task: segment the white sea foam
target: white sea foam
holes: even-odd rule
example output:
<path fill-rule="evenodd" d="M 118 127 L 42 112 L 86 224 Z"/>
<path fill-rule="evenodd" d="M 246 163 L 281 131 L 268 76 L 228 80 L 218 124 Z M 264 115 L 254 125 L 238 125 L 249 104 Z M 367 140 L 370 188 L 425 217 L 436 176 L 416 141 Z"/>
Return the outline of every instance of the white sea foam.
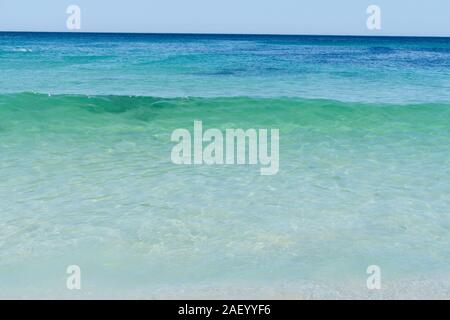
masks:
<path fill-rule="evenodd" d="M 7 50 L 5 51 L 16 52 L 33 52 L 33 50 L 29 48 L 15 48 L 13 49 Z"/>

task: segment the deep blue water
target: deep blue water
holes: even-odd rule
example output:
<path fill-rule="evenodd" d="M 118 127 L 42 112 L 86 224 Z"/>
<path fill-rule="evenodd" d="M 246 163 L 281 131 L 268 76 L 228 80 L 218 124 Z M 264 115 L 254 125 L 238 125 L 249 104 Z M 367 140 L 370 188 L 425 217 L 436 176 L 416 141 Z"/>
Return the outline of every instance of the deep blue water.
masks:
<path fill-rule="evenodd" d="M 292 97 L 333 99 L 343 101 L 390 102 L 450 102 L 450 38 L 387 37 L 231 35 L 128 34 L 22 33 L 0 33 L 0 93 L 31 91 L 41 93 L 113 94 L 176 97 L 194 96 L 201 97 L 221 96 Z"/>

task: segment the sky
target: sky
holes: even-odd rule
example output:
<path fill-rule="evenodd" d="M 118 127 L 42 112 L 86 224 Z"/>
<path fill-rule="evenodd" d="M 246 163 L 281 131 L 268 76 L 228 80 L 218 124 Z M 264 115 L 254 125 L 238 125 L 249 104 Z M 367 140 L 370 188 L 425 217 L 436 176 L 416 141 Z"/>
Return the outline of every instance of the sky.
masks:
<path fill-rule="evenodd" d="M 68 5 L 78 5 L 81 10 L 81 29 L 76 32 L 132 32 L 155 33 L 229 33 L 252 34 L 321 34 L 344 35 L 399 35 L 422 36 L 450 36 L 450 0 L 264 0 L 108 0 L 0 0 L 0 31 L 69 31 L 66 26 L 66 21 L 69 16 L 66 12 Z M 365 24 L 369 16 L 365 11 L 369 5 L 378 5 L 381 11 L 381 30 L 369 30 Z"/>

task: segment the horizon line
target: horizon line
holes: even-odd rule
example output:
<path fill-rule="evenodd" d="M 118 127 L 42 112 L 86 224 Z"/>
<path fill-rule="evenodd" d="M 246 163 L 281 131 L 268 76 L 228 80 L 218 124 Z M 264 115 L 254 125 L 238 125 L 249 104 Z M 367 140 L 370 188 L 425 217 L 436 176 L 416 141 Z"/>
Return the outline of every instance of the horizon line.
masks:
<path fill-rule="evenodd" d="M 450 38 L 450 36 L 438 35 L 387 35 L 345 34 L 292 34 L 270 33 L 219 33 L 187 32 L 131 32 L 111 31 L 113 32 L 105 31 L 34 31 L 0 30 L 0 33 L 41 33 L 48 34 L 52 33 L 61 34 L 93 34 L 116 35 L 177 35 L 218 36 L 274 36 L 297 37 L 301 36 L 306 37 L 310 36 L 311 37 L 356 37 L 379 38 Z"/>

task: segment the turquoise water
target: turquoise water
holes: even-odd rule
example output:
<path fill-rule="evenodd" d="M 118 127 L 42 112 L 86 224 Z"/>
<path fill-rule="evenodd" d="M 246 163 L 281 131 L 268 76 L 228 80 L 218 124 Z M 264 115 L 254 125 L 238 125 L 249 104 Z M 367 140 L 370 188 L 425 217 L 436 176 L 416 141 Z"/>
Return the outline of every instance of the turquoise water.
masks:
<path fill-rule="evenodd" d="M 387 38 L 246 36 L 17 34 L 4 32 L 0 37 L 0 297 L 112 298 L 244 298 L 450 298 L 450 40 L 445 38 Z M 172 130 L 193 127 L 194 120 L 202 120 L 204 128 L 278 128 L 280 132 L 280 171 L 275 176 L 261 176 L 256 166 L 176 166 L 170 160 Z M 65 289 L 67 265 L 78 264 L 82 271 L 82 291 Z M 376 264 L 382 269 L 382 290 L 370 292 L 366 287 L 366 267 Z"/>

